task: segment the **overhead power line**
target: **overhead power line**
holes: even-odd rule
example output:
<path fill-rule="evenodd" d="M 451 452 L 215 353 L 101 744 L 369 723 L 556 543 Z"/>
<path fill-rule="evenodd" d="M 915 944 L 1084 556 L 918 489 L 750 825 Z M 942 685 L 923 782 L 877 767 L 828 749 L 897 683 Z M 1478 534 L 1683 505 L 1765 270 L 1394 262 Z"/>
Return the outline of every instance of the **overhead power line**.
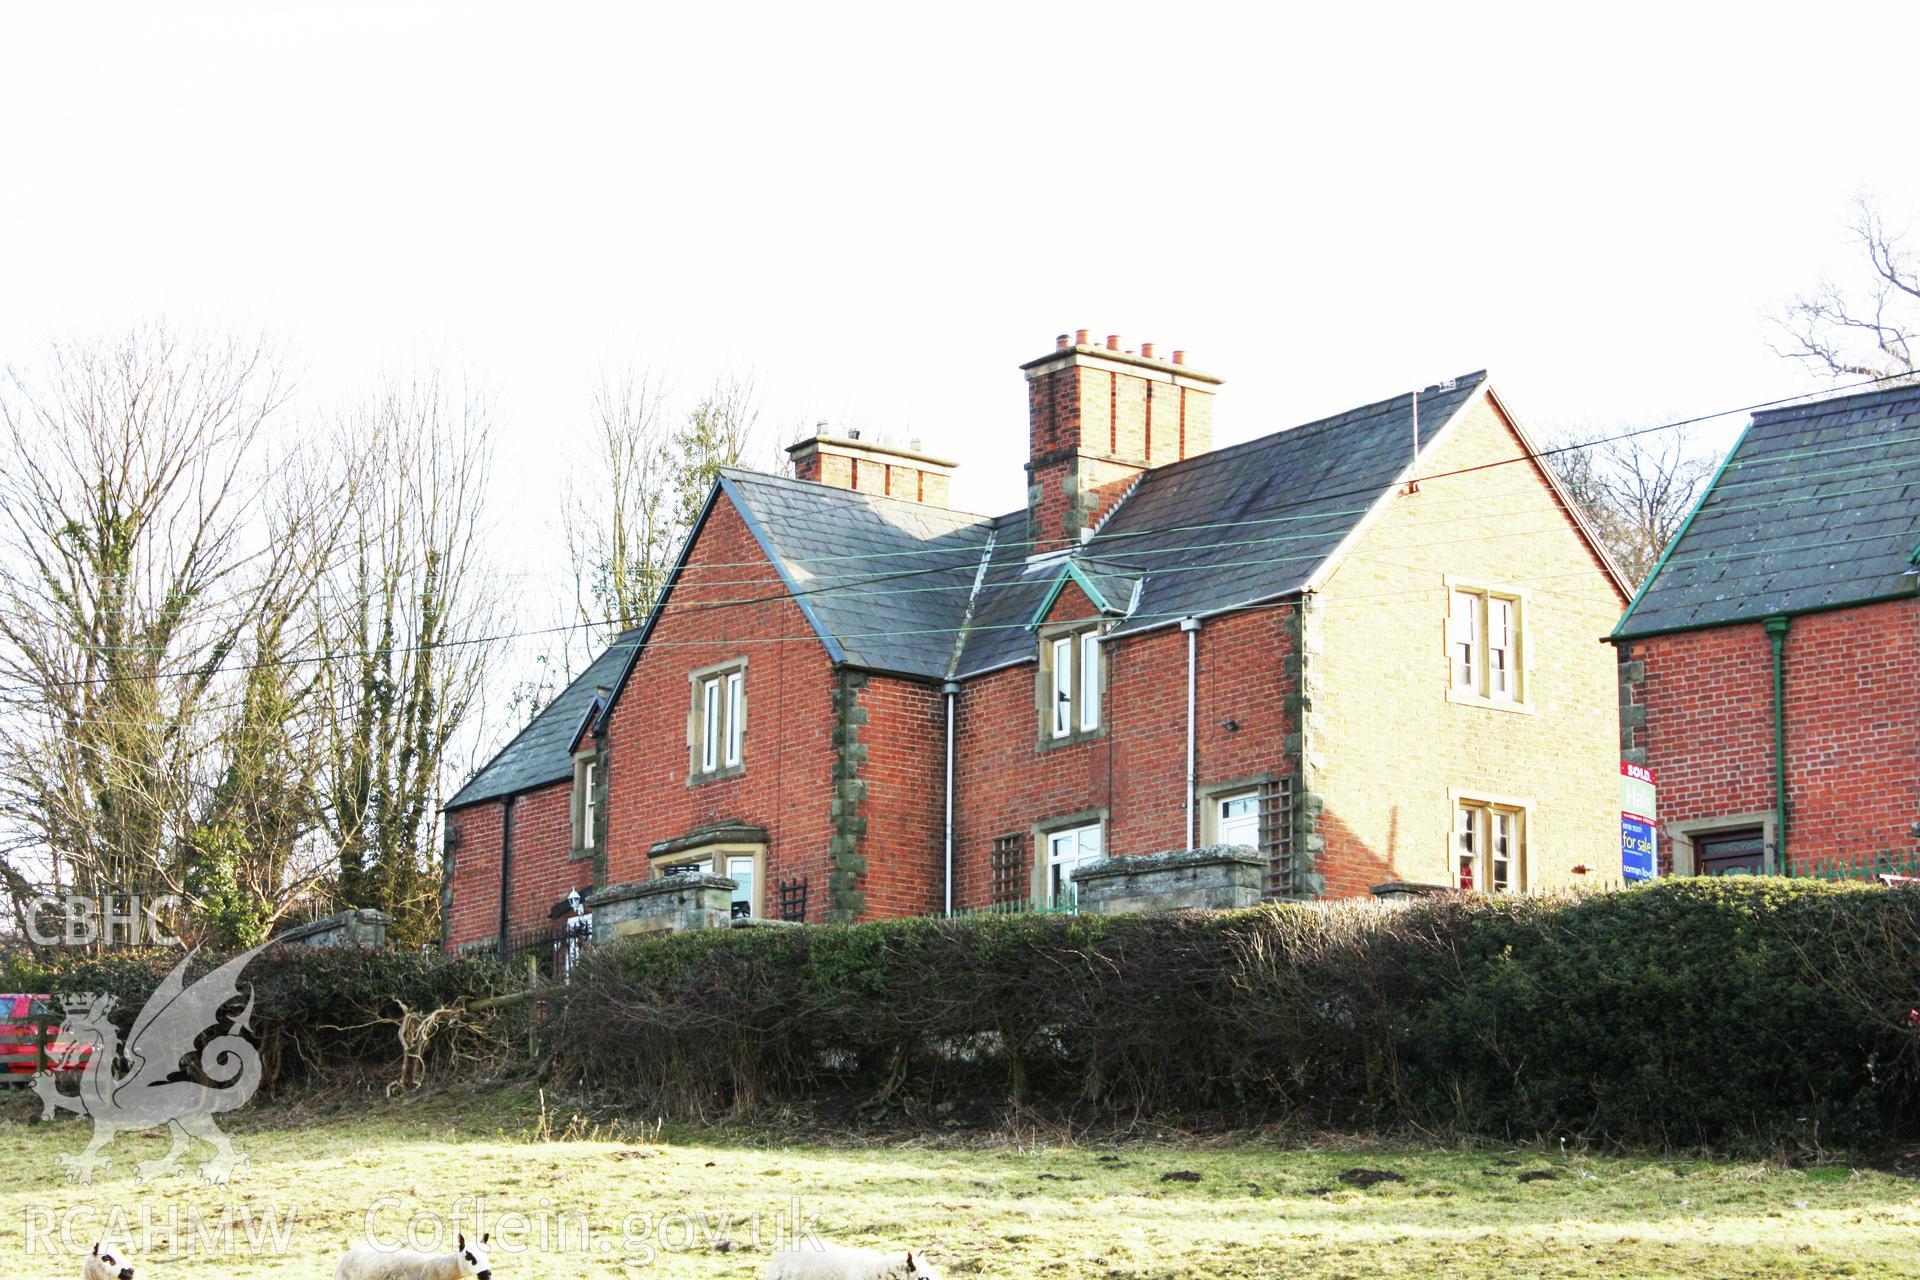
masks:
<path fill-rule="evenodd" d="M 1467 466 L 1421 475 L 1422 485 L 1458 476 L 1472 475 L 1666 431 L 1681 429 L 1744 413 L 1749 414 L 1816 398 L 1824 399 L 1884 383 L 1910 380 L 1913 375 L 1896 373 L 1819 391 L 1774 398 Z M 964 548 L 920 548 L 833 556 L 834 562 L 863 559 L 897 560 L 922 555 L 955 556 L 952 562 L 878 573 L 861 580 L 830 582 L 736 598 L 665 606 L 685 613 L 744 607 L 831 592 L 857 591 L 861 588 L 977 566 L 983 547 L 974 544 Z M 283 656 L 268 662 L 233 663 L 216 668 L 214 674 L 234 674 L 270 665 L 287 666 L 495 644 L 615 626 L 618 619 L 600 619 L 498 632 L 423 645 L 400 645 Z M 1323 508 L 1307 513 L 1162 527 L 1150 530 L 1118 531 L 1103 536 L 1104 546 L 1124 539 L 1302 520 L 1321 520 L 1359 513 L 1359 509 L 1329 511 Z M 174 672 L 121 677 L 98 676 L 0 688 L 0 694 L 34 693 L 46 688 L 171 679 L 190 673 Z M 1315 503 L 1381 492 L 1378 484 L 1310 495 Z M 865 638 L 957 632 L 961 626 L 866 634 Z M 1062 539 L 1024 539 L 1003 545 L 1016 548 L 1066 541 Z M 708 567 L 756 567 L 753 562 L 716 562 Z M 1287 558 L 1265 558 L 1252 564 L 1285 563 Z M 976 623 L 969 632 L 997 628 Z M 1170 573 L 1186 566 L 1174 565 L 1157 570 Z M 1841 452 L 1855 446 L 1836 446 L 1827 452 Z M 1132 554 L 1151 554 L 1154 549 L 1142 548 Z M 1189 609 L 1169 617 L 1187 616 Z"/>

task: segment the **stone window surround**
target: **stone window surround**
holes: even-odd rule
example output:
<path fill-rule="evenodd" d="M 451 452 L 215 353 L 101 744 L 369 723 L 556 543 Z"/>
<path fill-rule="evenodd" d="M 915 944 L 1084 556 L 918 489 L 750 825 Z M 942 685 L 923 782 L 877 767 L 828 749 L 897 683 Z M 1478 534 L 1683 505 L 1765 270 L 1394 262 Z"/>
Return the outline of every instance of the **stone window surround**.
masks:
<path fill-rule="evenodd" d="M 754 860 L 754 879 L 750 905 L 754 919 L 765 919 L 767 846 L 764 842 L 741 840 L 718 839 L 712 842 L 649 857 L 650 878 L 657 878 L 673 868 L 700 861 L 711 861 L 712 875 L 726 877 L 726 862 L 729 857 L 751 856 Z"/>
<path fill-rule="evenodd" d="M 1491 581 L 1443 574 L 1444 598 L 1441 623 L 1445 700 L 1455 704 L 1523 714 L 1533 714 L 1529 630 L 1532 604 L 1529 591 Z M 1517 687 L 1515 698 L 1496 699 L 1478 692 L 1459 689 L 1454 683 L 1451 625 L 1452 603 L 1455 591 L 1512 601 L 1515 607 L 1513 679 Z M 1479 638 L 1479 664 L 1484 672 L 1486 641 L 1483 628 Z"/>
<path fill-rule="evenodd" d="M 1114 856 L 1109 844 L 1109 811 L 1105 806 L 1055 816 L 1033 824 L 1029 829 L 1033 863 L 1030 884 L 1030 902 L 1043 905 L 1047 900 L 1048 855 L 1047 836 L 1061 831 L 1097 824 L 1101 832 L 1101 857 L 1108 858 Z"/>
<path fill-rule="evenodd" d="M 747 739 L 751 724 L 745 678 L 749 664 L 746 655 L 701 667 L 689 673 L 690 702 L 687 737 L 689 767 L 687 785 L 692 786 L 711 781 L 738 776 L 746 771 Z M 709 770 L 701 768 L 705 712 L 702 688 L 707 680 L 720 679 L 720 706 L 722 729 L 716 748 L 716 768 Z M 740 731 L 741 749 L 739 762 L 731 765 L 725 763 L 726 676 L 736 672 L 742 676 L 741 708 L 743 724 Z"/>
<path fill-rule="evenodd" d="M 592 856 L 597 852 L 592 833 L 586 829 L 587 774 L 590 767 L 594 772 L 593 786 L 605 792 L 604 766 L 597 747 L 589 747 L 575 753 L 573 758 L 574 768 L 572 790 L 569 803 L 571 840 L 570 859 L 576 860 Z M 600 816 L 596 805 L 596 819 Z"/>
<path fill-rule="evenodd" d="M 1080 620 L 1075 622 L 1050 624 L 1040 628 L 1036 671 L 1035 704 L 1037 719 L 1037 748 L 1043 751 L 1066 747 L 1106 736 L 1109 719 L 1110 661 L 1102 622 Z M 1075 637 L 1070 732 L 1056 737 L 1052 731 L 1053 697 L 1053 642 L 1069 636 Z M 1099 666 L 1097 681 L 1100 716 L 1095 728 L 1085 729 L 1080 726 L 1082 677 L 1080 667 L 1084 650 L 1078 637 L 1089 632 L 1101 632 L 1104 638 L 1096 645 Z"/>
<path fill-rule="evenodd" d="M 1535 802 L 1530 799 L 1465 788 L 1451 788 L 1449 792 L 1448 831 L 1444 883 L 1453 888 L 1458 888 L 1458 812 L 1463 805 L 1478 806 L 1515 812 L 1519 818 L 1516 836 L 1518 846 L 1513 883 L 1506 892 L 1524 893 L 1529 891 L 1530 871 L 1530 850 L 1537 834 L 1534 829 Z M 1486 874 L 1490 876 L 1491 852 L 1487 857 Z M 1476 888 L 1475 893 L 1493 892 L 1485 888 Z"/>
<path fill-rule="evenodd" d="M 1702 818 L 1662 822 L 1656 820 L 1656 826 L 1668 839 L 1672 877 L 1696 875 L 1694 844 L 1695 837 L 1757 827 L 1761 829 L 1765 856 L 1771 860 L 1776 850 L 1776 815 L 1771 809 L 1757 812 L 1728 814 Z"/>
<path fill-rule="evenodd" d="M 1199 846 L 1206 847 L 1218 844 L 1218 801 L 1240 793 L 1253 792 L 1260 802 L 1260 844 L 1255 847 L 1264 854 L 1270 838 L 1268 826 L 1273 817 L 1266 811 L 1265 791 L 1277 781 L 1276 773 L 1269 771 L 1238 778 L 1200 785 L 1196 796 L 1200 817 L 1198 834 Z"/>

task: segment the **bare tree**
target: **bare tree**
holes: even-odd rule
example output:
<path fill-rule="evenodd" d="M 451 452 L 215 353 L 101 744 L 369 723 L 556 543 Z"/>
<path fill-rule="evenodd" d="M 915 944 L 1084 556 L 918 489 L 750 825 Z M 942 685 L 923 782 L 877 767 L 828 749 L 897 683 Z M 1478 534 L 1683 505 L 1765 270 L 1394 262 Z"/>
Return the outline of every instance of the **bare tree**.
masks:
<path fill-rule="evenodd" d="M 315 748 L 327 720 L 326 679 L 331 658 L 315 611 L 356 502 L 361 470 L 357 460 L 321 458 L 305 453 L 277 461 L 277 484 L 261 514 L 268 546 L 267 569 L 254 588 L 254 617 L 248 660 L 232 677 L 230 711 L 219 724 L 219 775 L 200 804 L 185 883 L 186 895 L 211 934 L 240 944 L 258 941 L 285 913 L 307 905 L 330 865 L 316 837 L 320 824 L 321 759 Z"/>
<path fill-rule="evenodd" d="M 1774 320 L 1781 337 L 1773 349 L 1783 356 L 1803 362 L 1836 379 L 1877 378 L 1903 382 L 1916 372 L 1914 348 L 1920 333 L 1920 261 L 1905 244 L 1910 227 L 1890 228 L 1869 195 L 1857 196 L 1847 229 L 1863 260 L 1862 281 L 1848 286 L 1824 279 L 1813 292 L 1794 298 Z"/>
<path fill-rule="evenodd" d="M 1643 435 L 1589 446 L 1586 441 L 1606 436 L 1605 432 L 1569 427 L 1549 436 L 1549 447 L 1558 450 L 1545 457 L 1633 585 L 1643 581 L 1698 500 L 1713 468 L 1712 461 L 1696 452 L 1678 432 Z"/>
<path fill-rule="evenodd" d="M 593 394 L 591 452 L 576 468 L 568 505 L 563 510 L 563 530 L 574 583 L 574 611 L 589 649 L 596 650 L 621 631 L 636 625 L 651 608 L 670 565 L 677 529 L 670 477 L 673 463 L 666 383 L 656 372 L 629 368 L 605 379 Z"/>
<path fill-rule="evenodd" d="M 518 692 L 519 703 L 534 712 L 544 703 L 554 681 L 576 669 L 624 630 L 639 625 L 651 611 L 720 468 L 737 464 L 754 443 L 760 415 L 755 379 L 751 373 L 723 375 L 685 412 L 675 410 L 665 379 L 650 371 L 629 369 L 605 379 L 592 398 L 592 448 L 577 465 L 562 523 L 574 582 L 573 622 L 562 660 L 545 659 L 552 678 Z"/>
<path fill-rule="evenodd" d="M 325 710 L 321 819 L 338 861 L 338 900 L 350 907 L 376 907 L 392 914 L 398 940 L 425 943 L 438 933 L 439 885 L 434 834 L 448 776 L 448 749 L 475 709 L 486 667 L 486 638 L 501 604 L 488 569 L 483 520 L 492 446 L 487 407 L 476 396 L 435 376 L 387 389 L 340 427 L 338 449 L 363 463 L 345 547 L 317 611 L 327 659 L 321 670 L 322 700 Z"/>
<path fill-rule="evenodd" d="M 298 894 L 307 791 L 296 772 L 268 792 L 235 781 L 259 766 L 263 730 L 279 734 L 279 763 L 296 766 L 302 754 L 293 744 L 307 688 L 282 662 L 306 642 L 298 629 L 326 559 L 338 499 L 296 456 L 272 457 L 270 428 L 283 414 L 286 390 L 264 345 L 235 339 L 188 340 L 155 326 L 115 341 L 55 347 L 39 377 L 13 373 L 0 392 L 7 457 L 0 472 L 0 704 L 8 728 L 0 754 L 0 820 L 6 827 L 11 889 L 48 884 L 91 894 L 182 895 L 209 929 L 258 933 Z"/>
<path fill-rule="evenodd" d="M 754 440 L 760 415 L 754 375 L 750 371 L 744 374 L 724 374 L 714 380 L 706 394 L 691 409 L 674 439 L 675 457 L 671 477 L 674 489 L 678 532 L 682 538 L 689 532 L 720 469 L 738 464 Z"/>

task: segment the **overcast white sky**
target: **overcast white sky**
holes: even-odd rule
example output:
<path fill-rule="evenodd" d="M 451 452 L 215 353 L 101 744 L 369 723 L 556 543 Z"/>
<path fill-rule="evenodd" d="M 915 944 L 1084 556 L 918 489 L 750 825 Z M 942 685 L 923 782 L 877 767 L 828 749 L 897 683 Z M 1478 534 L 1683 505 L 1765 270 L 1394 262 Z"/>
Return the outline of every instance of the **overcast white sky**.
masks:
<path fill-rule="evenodd" d="M 1226 377 L 1217 437 L 1228 443 L 1485 365 L 1515 409 L 1534 423 L 1635 424 L 1764 399 L 1814 384 L 1768 351 L 1763 313 L 1848 261 L 1841 225 L 1854 191 L 1868 186 L 1900 213 L 1919 212 L 1910 67 L 1920 5 L 1816 5 L 1695 12 L 1680 6 L 1444 6 L 826 5 L 261 4 L 9 7 L 0 18 L 0 361 L 28 358 L 49 338 L 93 334 L 160 314 L 191 324 L 262 326 L 288 338 L 321 395 L 423 354 L 460 363 L 495 392 L 511 499 L 501 516 L 521 566 L 558 569 L 543 538 L 560 478 L 554 447 L 580 421 L 597 369 L 631 359 L 699 380 L 725 365 L 758 369 L 770 420 L 888 428 L 962 460 L 956 504 L 996 512 L 1020 504 L 1026 427 L 1020 363 L 1075 326 L 1188 348 L 1193 364 Z"/>

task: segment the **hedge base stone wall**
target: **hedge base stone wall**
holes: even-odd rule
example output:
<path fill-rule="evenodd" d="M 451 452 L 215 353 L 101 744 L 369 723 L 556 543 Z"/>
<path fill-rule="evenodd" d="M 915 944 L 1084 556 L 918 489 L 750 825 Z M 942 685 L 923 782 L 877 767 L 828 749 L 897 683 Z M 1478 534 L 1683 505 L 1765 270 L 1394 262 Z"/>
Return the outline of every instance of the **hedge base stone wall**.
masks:
<path fill-rule="evenodd" d="M 594 935 L 597 942 L 631 935 L 727 927 L 731 922 L 731 899 L 737 883 L 730 878 L 702 873 L 669 874 L 643 882 L 614 884 L 590 894 L 584 902 L 594 916 Z"/>
<path fill-rule="evenodd" d="M 382 949 L 387 945 L 391 916 L 381 911 L 369 908 L 347 910 L 288 930 L 275 939 L 275 943 L 311 947 L 350 946 Z"/>
<path fill-rule="evenodd" d="M 1452 886 L 1404 881 L 1391 881 L 1372 886 L 1371 893 L 1375 898 L 1389 905 L 1404 906 L 1425 898 L 1460 892 Z"/>
<path fill-rule="evenodd" d="M 1151 855 L 1108 858 L 1079 868 L 1071 874 L 1077 888 L 1079 911 L 1100 914 L 1195 909 L 1226 910 L 1247 908 L 1260 902 L 1266 861 L 1256 850 L 1245 846 L 1220 845 Z"/>

